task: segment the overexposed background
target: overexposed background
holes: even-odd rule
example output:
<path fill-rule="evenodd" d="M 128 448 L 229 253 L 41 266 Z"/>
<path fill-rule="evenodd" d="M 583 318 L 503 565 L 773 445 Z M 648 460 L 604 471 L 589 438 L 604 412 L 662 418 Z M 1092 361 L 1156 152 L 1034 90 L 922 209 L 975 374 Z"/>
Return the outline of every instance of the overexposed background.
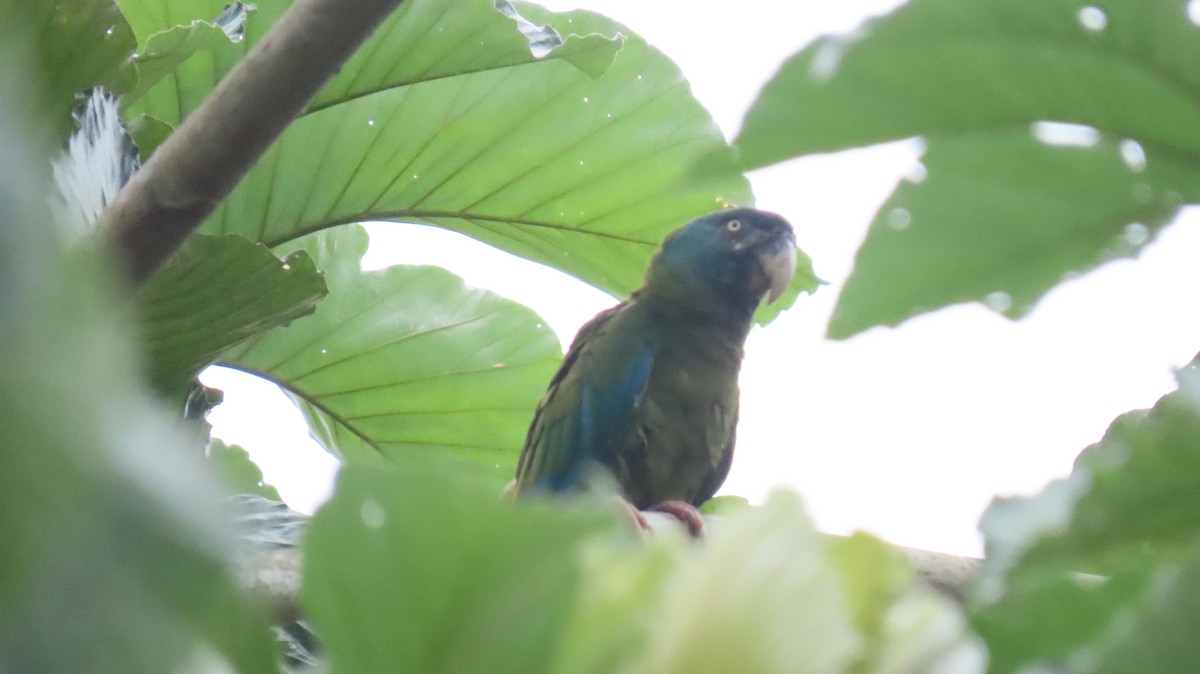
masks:
<path fill-rule="evenodd" d="M 911 320 L 896 329 L 878 328 L 841 343 L 824 340 L 824 328 L 874 211 L 902 177 L 918 171 L 919 143 L 902 143 L 801 159 L 750 174 L 760 207 L 783 214 L 795 225 L 798 242 L 830 285 L 800 300 L 775 323 L 750 335 L 742 378 L 742 418 L 734 467 L 722 491 L 761 501 L 773 487 L 798 490 L 822 530 L 843 533 L 862 528 L 894 543 L 966 554 L 979 554 L 978 517 L 994 495 L 1029 494 L 1068 472 L 1077 452 L 1100 438 L 1111 419 L 1127 410 L 1148 406 L 1173 387 L 1173 372 L 1200 350 L 1200 315 L 1191 299 L 1200 282 L 1200 266 L 1192 262 L 1200 241 L 1195 212 L 1186 212 L 1134 261 L 1120 260 L 1053 290 L 1024 321 L 1013 323 L 977 304 L 955 306 Z M 675 60 L 729 139 L 759 90 L 784 59 L 821 34 L 853 31 L 865 18 L 899 6 L 895 0 L 861 0 L 843 3 L 743 0 L 734 5 L 670 0 L 549 1 L 553 10 L 594 9 L 622 22 Z M 399 263 L 436 264 L 537 310 L 567 345 L 580 325 L 616 300 L 575 280 L 452 233 L 424 226 L 370 225 L 372 245 L 363 266 L 373 269 Z M 308 439 L 298 412 L 272 385 L 214 367 L 202 379 L 226 391 L 226 402 L 210 415 L 216 435 L 249 449 L 267 478 L 295 508 L 312 512 L 328 494 L 337 463 Z"/>

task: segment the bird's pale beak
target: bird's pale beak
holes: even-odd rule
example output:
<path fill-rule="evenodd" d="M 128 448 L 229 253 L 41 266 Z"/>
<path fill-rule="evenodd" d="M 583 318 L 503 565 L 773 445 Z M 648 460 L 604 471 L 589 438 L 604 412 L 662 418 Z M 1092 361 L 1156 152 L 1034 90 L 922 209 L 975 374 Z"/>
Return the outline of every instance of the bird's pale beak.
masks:
<path fill-rule="evenodd" d="M 794 275 L 797 262 L 797 250 L 794 244 L 789 242 L 780 248 L 764 254 L 760 259 L 762 269 L 768 281 L 766 300 L 767 304 L 772 303 L 782 295 L 790 283 Z"/>

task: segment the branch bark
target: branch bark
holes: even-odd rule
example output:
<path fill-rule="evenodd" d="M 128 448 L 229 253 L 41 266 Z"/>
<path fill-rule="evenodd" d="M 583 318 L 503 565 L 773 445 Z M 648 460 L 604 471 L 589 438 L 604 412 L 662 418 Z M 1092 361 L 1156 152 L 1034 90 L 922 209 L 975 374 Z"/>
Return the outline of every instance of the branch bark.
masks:
<path fill-rule="evenodd" d="M 967 557 L 926 550 L 896 546 L 898 550 L 904 554 L 910 566 L 921 580 L 931 587 L 962 606 L 966 604 L 969 589 L 983 560 L 973 557 Z"/>
<path fill-rule="evenodd" d="M 100 216 L 100 228 L 125 275 L 135 288 L 150 277 L 227 196 L 292 120 L 402 0 L 298 0 L 204 101 L 157 150 Z"/>

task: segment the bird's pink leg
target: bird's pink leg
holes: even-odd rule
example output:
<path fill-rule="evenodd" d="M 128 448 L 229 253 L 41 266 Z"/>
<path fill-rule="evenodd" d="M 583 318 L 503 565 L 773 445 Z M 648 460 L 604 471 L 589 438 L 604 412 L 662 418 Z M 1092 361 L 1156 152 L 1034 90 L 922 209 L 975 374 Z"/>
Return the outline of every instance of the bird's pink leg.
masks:
<path fill-rule="evenodd" d="M 702 537 L 705 527 L 703 518 L 697 509 L 687 502 L 676 500 L 668 500 L 651 507 L 650 510 L 664 513 L 674 517 L 687 527 L 690 535 L 695 538 Z"/>
<path fill-rule="evenodd" d="M 684 501 L 676 500 L 667 500 L 648 509 L 651 511 L 660 512 L 673 517 L 684 525 L 691 536 L 697 538 L 702 537 L 705 529 L 703 517 L 694 507 Z M 643 532 L 651 531 L 651 526 L 641 511 L 631 503 L 620 497 L 616 497 L 623 509 L 630 523 L 636 531 Z"/>
<path fill-rule="evenodd" d="M 631 503 L 619 496 L 614 497 L 622 508 L 629 522 L 635 530 L 640 533 L 650 530 L 649 524 L 641 512 Z"/>

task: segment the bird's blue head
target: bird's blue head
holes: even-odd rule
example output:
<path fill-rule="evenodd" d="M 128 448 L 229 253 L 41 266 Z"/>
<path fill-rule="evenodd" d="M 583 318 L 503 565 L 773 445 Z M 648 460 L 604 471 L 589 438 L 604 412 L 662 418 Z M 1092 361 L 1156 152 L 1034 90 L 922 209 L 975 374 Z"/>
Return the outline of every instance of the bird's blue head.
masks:
<path fill-rule="evenodd" d="M 750 208 L 733 208 L 714 212 L 696 219 L 669 235 L 651 263 L 644 288 L 652 293 L 657 285 L 664 293 L 681 294 L 710 302 L 715 299 L 743 313 L 751 314 L 764 299 L 771 303 L 784 292 L 795 271 L 797 256 L 794 234 L 790 224 L 777 214 Z"/>

